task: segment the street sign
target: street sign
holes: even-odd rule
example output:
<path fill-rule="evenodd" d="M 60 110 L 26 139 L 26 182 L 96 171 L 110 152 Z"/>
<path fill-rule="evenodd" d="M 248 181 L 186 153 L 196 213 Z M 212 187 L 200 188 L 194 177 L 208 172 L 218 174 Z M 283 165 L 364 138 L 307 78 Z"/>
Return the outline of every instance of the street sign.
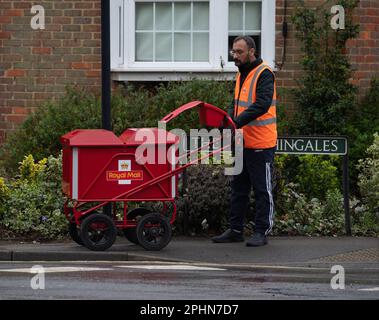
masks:
<path fill-rule="evenodd" d="M 314 136 L 291 136 L 289 137 L 278 137 L 277 144 L 277 148 L 276 153 L 281 154 L 309 154 L 342 155 L 347 155 L 347 139 L 344 137 L 334 137 L 322 136 L 318 137 Z"/>

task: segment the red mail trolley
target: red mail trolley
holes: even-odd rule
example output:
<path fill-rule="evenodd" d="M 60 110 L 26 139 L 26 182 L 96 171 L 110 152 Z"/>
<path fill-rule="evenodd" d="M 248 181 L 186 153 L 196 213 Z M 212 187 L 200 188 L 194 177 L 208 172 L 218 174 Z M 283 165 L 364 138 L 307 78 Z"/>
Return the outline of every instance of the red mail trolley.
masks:
<path fill-rule="evenodd" d="M 80 129 L 69 132 L 61 137 L 63 156 L 62 189 L 67 198 L 64 207 L 64 212 L 69 222 L 69 233 L 74 241 L 92 250 L 101 251 L 110 248 L 116 240 L 117 230 L 122 230 L 128 240 L 148 250 L 161 250 L 170 242 L 172 234 L 171 225 L 175 222 L 177 209 L 175 202 L 177 195 L 178 175 L 194 161 L 181 165 L 178 160 L 178 149 L 179 137 L 165 130 L 157 128 L 126 129 L 118 138 L 113 132 L 105 130 L 86 130 Z M 212 105 L 199 101 L 194 101 L 180 107 L 162 119 L 161 123 L 167 123 L 186 110 L 198 108 L 201 125 L 209 127 L 231 126 L 235 129 L 234 124 L 226 112 Z M 132 204 L 143 202 L 159 202 L 163 204 L 161 212 L 153 212 L 142 206 L 127 210 Z M 106 204 L 112 204 L 111 215 L 105 214 L 102 209 Z M 229 147 L 224 146 L 202 157 L 208 157 Z M 184 156 L 201 151 L 203 147 L 190 152 Z M 174 211 L 168 216 L 170 203 Z"/>

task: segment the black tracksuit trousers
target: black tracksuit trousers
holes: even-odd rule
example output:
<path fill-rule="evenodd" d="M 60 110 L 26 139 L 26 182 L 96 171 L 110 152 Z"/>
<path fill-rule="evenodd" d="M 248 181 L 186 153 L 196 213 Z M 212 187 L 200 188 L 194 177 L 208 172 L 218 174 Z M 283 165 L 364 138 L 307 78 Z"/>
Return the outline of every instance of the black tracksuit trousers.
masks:
<path fill-rule="evenodd" d="M 232 190 L 230 212 L 229 220 L 231 229 L 238 231 L 243 231 L 244 220 L 248 209 L 250 192 L 252 186 L 254 191 L 255 201 L 255 223 L 254 232 L 268 235 L 272 228 L 274 216 L 274 204 L 272 192 L 272 173 L 275 148 L 267 149 L 259 149 L 259 150 L 244 148 L 243 153 L 243 169 L 241 173 L 233 177 L 231 184 Z"/>

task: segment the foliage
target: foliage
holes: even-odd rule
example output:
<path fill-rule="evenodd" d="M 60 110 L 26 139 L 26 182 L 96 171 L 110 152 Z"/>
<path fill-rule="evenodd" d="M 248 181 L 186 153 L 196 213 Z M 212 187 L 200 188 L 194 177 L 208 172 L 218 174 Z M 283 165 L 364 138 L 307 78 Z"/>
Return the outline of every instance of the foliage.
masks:
<path fill-rule="evenodd" d="M 358 168 L 360 171 L 358 178 L 358 184 L 362 198 L 363 203 L 369 208 L 370 212 L 374 213 L 379 214 L 379 134 L 375 132 L 374 137 L 374 142 L 367 150 L 368 158 L 359 161 Z"/>
<path fill-rule="evenodd" d="M 293 180 L 294 182 L 299 184 L 299 189 L 308 196 L 323 199 L 325 198 L 326 191 L 339 188 L 340 184 L 337 175 L 339 173 L 335 164 L 339 161 L 337 157 L 329 157 L 329 159 L 321 156 L 307 155 L 297 157 L 300 163 L 297 167 L 297 172 Z"/>
<path fill-rule="evenodd" d="M 351 210 L 352 230 L 352 234 L 359 236 L 379 236 L 379 216 L 377 212 L 370 211 L 367 205 L 357 198 L 350 199 Z"/>
<path fill-rule="evenodd" d="M 27 155 L 21 163 L 19 167 L 20 179 L 25 180 L 31 179 L 29 180 L 34 181 L 41 177 L 42 173 L 46 167 L 46 164 L 48 160 L 49 159 L 45 158 L 41 160 L 37 163 L 36 164 L 32 155 Z"/>
<path fill-rule="evenodd" d="M 7 200 L 9 196 L 10 191 L 9 188 L 6 183 L 4 178 L 2 177 L 0 177 L 0 220 L 2 219 L 4 211 L 4 204 Z"/>
<path fill-rule="evenodd" d="M 357 189 L 358 175 L 359 173 L 357 165 L 359 160 L 363 157 L 367 149 L 373 142 L 374 133 L 379 131 L 379 116 L 378 112 L 379 108 L 379 78 L 373 78 L 371 81 L 371 85 L 364 99 L 352 110 L 349 122 L 344 132 L 349 138 L 349 156 L 350 164 L 349 169 L 352 179 L 352 190 L 357 193 Z"/>
<path fill-rule="evenodd" d="M 302 134 L 342 134 L 341 129 L 345 127 L 348 111 L 355 102 L 356 88 L 349 81 L 351 74 L 350 64 L 345 54 L 345 45 L 347 40 L 356 37 L 359 30 L 358 25 L 354 24 L 352 18 L 352 10 L 357 6 L 358 0 L 344 0 L 339 2 L 345 8 L 345 29 L 334 30 L 330 27 L 331 15 L 328 9 L 331 2 L 327 1 L 321 6 L 315 9 L 307 8 L 303 0 L 299 0 L 292 21 L 296 29 L 296 35 L 302 44 L 301 48 L 304 54 L 301 63 L 305 72 L 298 82 L 300 87 L 294 91 L 298 107 L 298 111 L 295 116 L 297 125 L 293 129 Z"/>
<path fill-rule="evenodd" d="M 339 158 L 335 156 L 307 155 L 301 155 L 297 156 L 293 155 L 282 154 L 275 157 L 275 166 L 273 188 L 276 194 L 280 193 L 286 185 L 292 182 L 297 184 L 304 195 L 309 198 L 314 198 L 325 199 L 327 190 L 339 189 L 341 184 L 338 175 L 338 166 L 340 162 Z"/>
<path fill-rule="evenodd" d="M 284 206 L 279 210 L 273 230 L 273 234 L 280 235 L 280 234 L 293 235 L 306 235 L 310 236 L 325 235 L 334 236 L 344 234 L 343 198 L 341 194 L 338 190 L 328 190 L 325 201 L 322 201 L 317 198 L 308 198 L 303 194 L 298 192 L 298 185 L 294 184 L 288 184 L 283 194 L 284 201 Z"/>
<path fill-rule="evenodd" d="M 216 233 L 223 229 L 227 223 L 230 194 L 230 187 L 229 178 L 224 175 L 224 166 L 218 165 L 195 165 L 187 168 L 188 180 L 188 184 L 183 196 L 178 199 L 178 219 L 176 224 L 177 228 L 180 233 L 201 234 L 209 225 L 209 232 Z"/>
<path fill-rule="evenodd" d="M 43 159 L 36 163 L 32 155 L 27 155 L 20 164 L 19 169 L 19 174 L 16 178 L 11 180 L 5 188 L 7 196 L 1 204 L 3 214 L 0 220 L 0 226 L 16 235 L 31 238 L 47 240 L 61 237 L 67 230 L 67 220 L 62 212 L 63 202 L 63 196 L 60 191 L 61 171 L 61 155 L 58 159 L 52 156 Z"/>

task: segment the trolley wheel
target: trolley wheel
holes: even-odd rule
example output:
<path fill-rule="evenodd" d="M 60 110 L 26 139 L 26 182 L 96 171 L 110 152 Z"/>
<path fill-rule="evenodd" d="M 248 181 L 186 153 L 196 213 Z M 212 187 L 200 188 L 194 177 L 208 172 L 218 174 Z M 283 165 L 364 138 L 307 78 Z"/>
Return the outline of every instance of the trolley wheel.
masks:
<path fill-rule="evenodd" d="M 138 222 L 145 215 L 151 212 L 147 209 L 145 208 L 139 207 L 130 211 L 127 215 L 128 220 L 135 220 Z M 136 227 L 131 227 L 133 228 L 127 228 L 123 229 L 123 232 L 127 240 L 128 240 L 133 243 L 138 245 L 139 244 L 136 232 Z"/>
<path fill-rule="evenodd" d="M 97 214 L 92 214 L 84 219 L 81 225 L 81 238 L 83 242 L 84 246 L 91 250 L 96 251 L 103 251 L 111 247 L 115 241 L 117 234 L 117 230 L 115 225 L 112 219 L 108 216 L 104 214 L 99 214 L 95 213 Z"/>
<path fill-rule="evenodd" d="M 77 226 L 76 223 L 70 221 L 68 231 L 69 229 L 69 234 L 73 241 L 80 245 L 83 245 L 83 242 L 80 235 L 80 231 Z"/>
<path fill-rule="evenodd" d="M 171 226 L 168 220 L 163 216 L 157 213 L 149 213 L 141 218 L 137 225 L 136 230 L 138 240 L 140 245 L 147 250 L 156 251 L 160 250 L 166 246 L 170 242 L 172 234 Z"/>

